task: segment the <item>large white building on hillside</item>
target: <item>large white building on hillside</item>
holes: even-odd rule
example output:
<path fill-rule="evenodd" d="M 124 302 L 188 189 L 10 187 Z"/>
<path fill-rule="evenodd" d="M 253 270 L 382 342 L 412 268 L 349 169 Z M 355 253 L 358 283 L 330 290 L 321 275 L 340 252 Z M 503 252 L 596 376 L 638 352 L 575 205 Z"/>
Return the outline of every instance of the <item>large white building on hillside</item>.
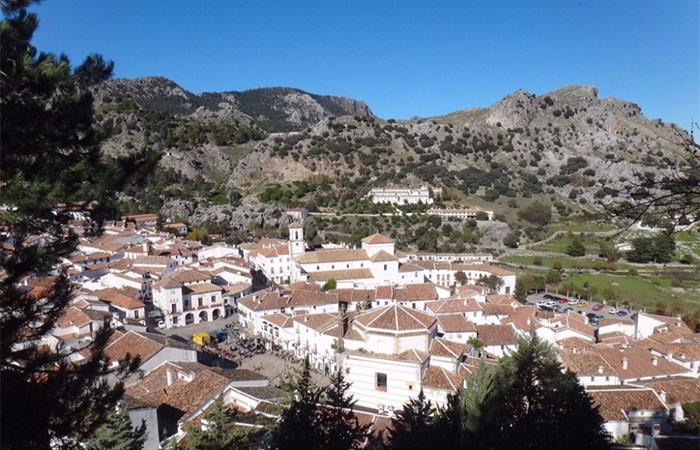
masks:
<path fill-rule="evenodd" d="M 412 204 L 432 204 L 433 200 L 430 195 L 430 191 L 428 187 L 424 186 L 416 189 L 406 188 L 375 188 L 370 191 L 369 196 L 373 203 L 384 203 L 401 205 Z"/>

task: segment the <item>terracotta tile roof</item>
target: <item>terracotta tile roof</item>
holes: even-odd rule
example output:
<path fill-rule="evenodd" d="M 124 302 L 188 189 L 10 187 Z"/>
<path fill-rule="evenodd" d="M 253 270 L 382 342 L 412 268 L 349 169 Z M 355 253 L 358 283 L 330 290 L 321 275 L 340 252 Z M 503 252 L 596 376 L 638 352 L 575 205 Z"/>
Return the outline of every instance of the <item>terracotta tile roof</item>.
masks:
<path fill-rule="evenodd" d="M 396 257 L 383 250 L 381 250 L 369 258 L 373 262 L 380 262 L 397 261 Z"/>
<path fill-rule="evenodd" d="M 138 256 L 131 261 L 135 265 L 162 266 L 166 266 L 174 262 L 173 260 L 167 257 L 162 256 L 148 255 L 141 255 L 143 256 Z"/>
<path fill-rule="evenodd" d="M 288 228 L 303 228 L 303 227 L 299 222 L 295 221 L 288 225 Z M 292 211 L 292 209 L 287 210 L 290 211 Z"/>
<path fill-rule="evenodd" d="M 331 304 L 338 304 L 338 295 L 332 292 L 327 292 L 304 290 L 298 290 L 292 292 L 287 306 L 293 307 L 316 306 Z"/>
<path fill-rule="evenodd" d="M 613 332 L 599 334 L 598 337 L 599 342 L 610 345 L 635 345 L 638 341 L 631 337 L 630 337 L 623 333 L 618 331 Z"/>
<path fill-rule="evenodd" d="M 482 304 L 472 299 L 442 299 L 426 303 L 426 307 L 436 315 L 445 314 L 483 311 Z"/>
<path fill-rule="evenodd" d="M 134 357 L 139 355 L 142 363 L 158 352 L 163 346 L 162 344 L 133 331 L 129 331 L 117 339 L 105 349 L 105 356 L 110 360 L 115 361 L 123 359 L 128 354 Z"/>
<path fill-rule="evenodd" d="M 346 303 L 364 301 L 369 299 L 371 301 L 375 300 L 375 290 L 345 289 L 337 289 L 330 291 L 338 296 L 338 300 Z"/>
<path fill-rule="evenodd" d="M 594 347 L 591 342 L 575 336 L 574 337 L 570 337 L 557 341 L 557 346 L 561 348 L 571 350 L 576 349 L 576 351 L 585 351 Z"/>
<path fill-rule="evenodd" d="M 394 294 L 397 301 L 413 301 L 434 300 L 438 298 L 438 294 L 435 288 L 435 285 L 431 283 L 421 283 L 419 284 L 410 284 L 398 289 L 394 289 Z"/>
<path fill-rule="evenodd" d="M 416 362 L 421 364 L 429 358 L 430 354 L 427 352 L 420 351 L 416 349 L 410 349 L 396 355 L 396 358 L 400 360 Z"/>
<path fill-rule="evenodd" d="M 75 307 L 71 307 L 64 310 L 64 311 L 57 321 L 58 326 L 62 328 L 66 328 L 72 326 L 82 327 L 91 321 L 90 317 L 84 312 L 80 309 Z"/>
<path fill-rule="evenodd" d="M 378 233 L 369 236 L 362 239 L 362 242 L 369 244 L 391 244 L 395 242 L 394 240 L 388 237 Z"/>
<path fill-rule="evenodd" d="M 599 412 L 605 421 L 626 421 L 625 412 L 642 410 L 655 411 L 665 411 L 667 409 L 652 389 L 608 389 L 594 390 L 592 389 L 587 391 L 592 400 L 594 405 L 599 406 Z"/>
<path fill-rule="evenodd" d="M 294 324 L 293 317 L 289 315 L 278 313 L 272 313 L 274 314 L 269 314 L 262 317 L 261 320 L 266 321 L 275 325 L 281 328 L 292 328 Z"/>
<path fill-rule="evenodd" d="M 659 380 L 645 381 L 640 383 L 655 390 L 657 394 L 663 398 L 663 392 L 666 396 L 665 403 L 668 405 L 680 403 L 687 403 L 700 402 L 700 381 L 696 378 L 677 377 L 667 378 L 668 379 Z"/>
<path fill-rule="evenodd" d="M 517 329 L 523 331 L 529 331 L 532 327 L 536 327 L 539 323 L 539 319 L 537 317 L 537 308 L 534 306 L 523 306 L 515 309 L 512 314 L 500 320 L 502 324 L 512 324 Z"/>
<path fill-rule="evenodd" d="M 424 373 L 421 383 L 423 387 L 444 390 L 455 391 L 460 387 L 463 380 L 458 376 L 448 371 L 442 367 L 430 365 Z"/>
<path fill-rule="evenodd" d="M 100 299 L 112 304 L 117 307 L 124 309 L 133 309 L 144 308 L 145 304 L 133 297 L 125 294 L 121 292 L 121 289 L 111 288 L 95 291 L 95 293 Z"/>
<path fill-rule="evenodd" d="M 230 295 L 237 294 L 248 289 L 252 287 L 252 284 L 244 281 L 240 281 L 230 285 L 222 286 L 225 291 L 226 295 Z"/>
<path fill-rule="evenodd" d="M 365 250 L 359 249 L 321 249 L 311 252 L 307 252 L 295 258 L 295 261 L 301 264 L 312 263 L 342 262 L 351 261 L 370 260 Z"/>
<path fill-rule="evenodd" d="M 509 325 L 476 325 L 478 339 L 486 346 L 498 346 L 515 345 L 516 339 L 513 328 Z"/>
<path fill-rule="evenodd" d="M 258 254 L 264 257 L 268 258 L 272 258 L 277 257 L 283 255 L 289 255 L 289 248 L 287 244 L 283 245 L 279 245 L 272 247 L 266 248 L 262 248 L 257 250 Z"/>
<path fill-rule="evenodd" d="M 666 355 L 673 355 L 674 358 L 684 361 L 696 361 L 700 360 L 700 343 L 695 342 L 679 343 L 663 343 L 650 339 L 646 339 L 639 341 L 638 346 L 647 349 L 653 349 Z"/>
<path fill-rule="evenodd" d="M 400 264 L 399 269 L 399 273 L 418 272 L 422 271 L 425 269 L 415 264 L 405 263 L 407 264 Z"/>
<path fill-rule="evenodd" d="M 187 285 L 186 289 L 193 293 L 198 294 L 208 293 L 215 292 L 223 292 L 224 289 L 220 286 L 218 286 L 208 282 L 203 283 L 198 283 Z"/>
<path fill-rule="evenodd" d="M 668 376 L 686 373 L 690 370 L 661 357 L 656 357 L 646 350 L 632 346 L 625 348 L 614 347 L 603 344 L 597 344 L 591 352 L 595 352 L 604 358 L 607 363 L 616 371 L 620 379 L 632 379 L 657 376 Z M 627 368 L 623 370 L 623 358 L 627 360 Z M 656 366 L 652 361 L 656 360 Z"/>
<path fill-rule="evenodd" d="M 350 269 L 336 270 L 313 272 L 309 273 L 308 276 L 309 280 L 316 281 L 326 281 L 330 279 L 333 279 L 338 281 L 343 280 L 366 279 L 372 279 L 373 277 L 370 269 L 364 268 L 359 269 Z"/>
<path fill-rule="evenodd" d="M 287 299 L 283 297 L 276 291 L 265 290 L 263 291 L 259 291 L 245 296 L 238 300 L 238 304 L 243 306 L 253 311 L 259 311 L 284 308 L 287 304 Z"/>
<path fill-rule="evenodd" d="M 466 347 L 463 343 L 458 343 L 444 339 L 440 338 L 435 338 L 431 343 L 430 350 L 430 354 L 434 356 L 438 356 L 450 358 L 459 359 L 465 351 Z"/>
<path fill-rule="evenodd" d="M 575 351 L 561 349 L 558 353 L 562 360 L 562 364 L 565 368 L 570 370 L 580 376 L 615 376 L 617 372 L 599 355 L 592 352 L 586 352 L 579 350 Z"/>
<path fill-rule="evenodd" d="M 604 318 L 599 320 L 599 327 L 604 327 L 604 326 L 620 324 L 625 325 L 634 325 L 634 321 L 630 319 L 624 318 Z"/>
<path fill-rule="evenodd" d="M 482 306 L 483 314 L 486 315 L 505 316 L 509 316 L 513 314 L 515 310 L 512 306 L 508 305 L 484 303 Z"/>
<path fill-rule="evenodd" d="M 293 320 L 303 325 L 316 331 L 322 332 L 331 326 L 335 325 L 338 320 L 338 316 L 336 315 L 325 313 L 318 314 L 308 314 L 301 316 L 296 316 Z"/>
<path fill-rule="evenodd" d="M 289 284 L 287 288 L 292 291 L 299 291 L 303 290 L 312 291 L 320 291 L 321 287 L 316 284 L 303 281 L 300 281 Z"/>
<path fill-rule="evenodd" d="M 208 281 L 212 278 L 210 274 L 206 274 L 200 271 L 192 269 L 184 269 L 180 270 L 177 270 L 165 277 L 180 283 L 191 283 L 201 281 Z"/>
<path fill-rule="evenodd" d="M 384 286 L 378 286 L 376 289 L 376 299 L 393 299 L 394 297 L 394 288 L 395 287 L 386 285 Z"/>
<path fill-rule="evenodd" d="M 371 310 L 358 314 L 355 318 L 355 322 L 365 329 L 372 329 L 396 331 L 401 331 L 416 330 L 427 331 L 436 321 L 436 317 L 399 305 L 396 304 Z"/>
<path fill-rule="evenodd" d="M 462 314 L 458 313 L 452 314 L 441 314 L 436 317 L 440 328 L 446 333 L 461 333 L 476 332 L 476 328 L 474 324 L 466 319 Z"/>
<path fill-rule="evenodd" d="M 486 295 L 486 302 L 493 304 L 505 305 L 520 304 L 515 298 L 510 295 L 498 295 L 495 294 L 491 295 Z"/>

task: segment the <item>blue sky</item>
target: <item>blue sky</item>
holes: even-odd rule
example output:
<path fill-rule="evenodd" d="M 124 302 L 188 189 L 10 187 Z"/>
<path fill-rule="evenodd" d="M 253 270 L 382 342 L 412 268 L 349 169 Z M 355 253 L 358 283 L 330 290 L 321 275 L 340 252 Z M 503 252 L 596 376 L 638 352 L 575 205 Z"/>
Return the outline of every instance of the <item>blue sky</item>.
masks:
<path fill-rule="evenodd" d="M 568 84 L 590 84 L 598 86 L 600 96 L 613 96 L 638 103 L 646 117 L 675 122 L 688 130 L 691 116 L 700 122 L 700 8 L 698 0 L 631 0 L 453 1 L 375 1 L 333 2 L 250 1 L 118 0 L 48 0 L 33 8 L 40 16 L 40 26 L 33 43 L 41 50 L 67 53 L 76 64 L 88 53 L 97 52 L 114 61 L 116 77 L 166 76 L 192 92 L 250 89 L 265 86 L 292 86 L 315 93 L 348 96 L 366 101 L 377 115 L 384 118 L 428 117 L 474 106 L 488 106 L 519 87 L 539 95 Z"/>

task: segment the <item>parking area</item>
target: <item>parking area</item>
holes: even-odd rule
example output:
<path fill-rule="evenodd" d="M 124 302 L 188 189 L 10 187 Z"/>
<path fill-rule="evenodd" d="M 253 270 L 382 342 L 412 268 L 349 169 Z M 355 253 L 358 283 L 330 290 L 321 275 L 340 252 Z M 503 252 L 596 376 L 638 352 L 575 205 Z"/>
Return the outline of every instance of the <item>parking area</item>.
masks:
<path fill-rule="evenodd" d="M 566 298 L 572 300 L 576 299 L 561 295 L 549 293 L 536 293 L 528 296 L 527 303 L 536 306 L 540 302 L 554 302 L 553 310 L 560 313 L 572 311 L 585 315 L 591 313 L 597 315 L 598 319 L 605 318 L 613 318 L 617 319 L 624 318 L 629 318 L 632 313 L 629 309 L 620 305 L 611 304 L 603 302 L 595 302 L 583 301 L 587 304 L 579 306 L 579 302 L 577 299 L 575 304 L 564 303 L 552 298 L 545 298 L 546 295 L 557 298 Z M 618 311 L 624 311 L 625 315 L 621 316 L 610 312 L 613 308 Z M 594 310 L 595 305 L 602 305 L 603 307 L 597 311 Z M 597 324 L 594 320 L 591 324 L 595 328 Z"/>

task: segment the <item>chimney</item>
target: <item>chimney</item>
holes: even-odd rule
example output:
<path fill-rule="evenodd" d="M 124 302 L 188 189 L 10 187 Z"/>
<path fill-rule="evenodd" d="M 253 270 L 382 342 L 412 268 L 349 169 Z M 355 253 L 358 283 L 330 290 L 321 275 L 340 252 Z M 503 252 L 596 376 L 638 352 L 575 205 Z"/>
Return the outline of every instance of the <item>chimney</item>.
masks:
<path fill-rule="evenodd" d="M 171 386 L 173 382 L 173 375 L 171 370 L 169 369 L 168 368 L 166 372 L 167 382 L 167 386 Z"/>
<path fill-rule="evenodd" d="M 622 361 L 622 369 L 625 370 L 627 369 L 628 363 L 628 359 L 625 357 L 623 357 L 621 363 Z"/>
<path fill-rule="evenodd" d="M 662 390 L 659 392 L 659 396 L 662 402 L 665 403 L 666 403 L 666 392 Z"/>
<path fill-rule="evenodd" d="M 578 353 L 578 350 L 576 346 L 573 346 L 572 349 L 573 353 L 576 354 Z"/>
<path fill-rule="evenodd" d="M 603 367 L 602 365 L 598 365 L 597 370 L 598 374 L 603 374 Z"/>
<path fill-rule="evenodd" d="M 652 364 L 653 366 L 657 366 L 658 362 L 658 360 L 656 356 L 652 356 Z"/>

